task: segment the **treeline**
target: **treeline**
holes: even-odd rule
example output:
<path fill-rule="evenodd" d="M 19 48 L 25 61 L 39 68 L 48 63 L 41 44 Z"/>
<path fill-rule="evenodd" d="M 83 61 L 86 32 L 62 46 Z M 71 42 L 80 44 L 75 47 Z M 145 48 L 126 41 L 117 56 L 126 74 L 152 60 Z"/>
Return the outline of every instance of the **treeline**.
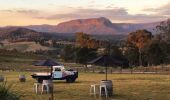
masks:
<path fill-rule="evenodd" d="M 102 55 L 106 55 L 106 54 L 111 56 L 126 63 L 122 63 L 127 65 L 126 67 L 128 66 L 127 63 L 128 62 L 126 58 L 122 55 L 121 51 L 118 46 L 113 44 L 113 43 L 106 40 L 99 40 L 95 39 L 90 35 L 80 32 L 78 33 L 76 33 L 76 44 L 75 46 L 71 45 L 70 46 L 66 46 L 62 49 L 61 54 L 60 53 L 62 59 L 67 62 L 74 62 L 84 64 L 86 64 L 93 59 L 97 57 Z M 123 64 L 122 66 L 124 66 Z"/>
<path fill-rule="evenodd" d="M 157 65 L 169 63 L 170 59 L 169 57 L 170 51 L 170 19 L 167 19 L 169 20 L 160 23 L 160 25 L 156 26 L 156 30 L 157 34 L 155 35 L 154 35 L 150 32 L 144 29 L 142 30 L 138 30 L 134 32 L 129 33 L 128 37 L 127 38 L 125 43 L 126 43 L 124 47 L 124 54 L 127 58 L 131 66 L 135 65 L 136 66 L 146 66 Z"/>
<path fill-rule="evenodd" d="M 168 42 L 163 39 L 158 38 L 157 36 L 153 36 L 152 33 L 146 30 L 138 30 L 135 32 L 133 32 L 128 35 L 125 46 L 124 45 L 123 52 L 124 54 L 128 60 L 130 65 L 133 66 L 133 65 L 138 66 L 145 66 L 158 65 L 162 64 L 167 63 L 169 62 L 167 57 L 169 52 L 168 51 L 168 50 L 170 46 Z"/>

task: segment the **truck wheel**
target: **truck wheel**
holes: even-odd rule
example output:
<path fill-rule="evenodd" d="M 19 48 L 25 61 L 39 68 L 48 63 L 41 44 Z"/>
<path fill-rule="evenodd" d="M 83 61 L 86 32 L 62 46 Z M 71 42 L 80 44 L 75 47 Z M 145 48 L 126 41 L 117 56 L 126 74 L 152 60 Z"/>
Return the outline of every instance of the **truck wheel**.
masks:
<path fill-rule="evenodd" d="M 72 79 L 73 84 L 75 81 L 75 79 Z"/>
<path fill-rule="evenodd" d="M 76 80 L 74 80 L 71 78 L 67 78 L 66 81 L 67 83 L 71 83 L 75 81 Z"/>

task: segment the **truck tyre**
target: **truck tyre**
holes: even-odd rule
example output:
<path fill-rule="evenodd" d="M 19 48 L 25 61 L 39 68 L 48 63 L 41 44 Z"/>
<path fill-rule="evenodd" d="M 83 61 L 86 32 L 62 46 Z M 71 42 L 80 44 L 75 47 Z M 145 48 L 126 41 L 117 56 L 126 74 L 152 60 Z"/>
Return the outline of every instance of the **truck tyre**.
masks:
<path fill-rule="evenodd" d="M 72 78 L 72 83 L 76 82 L 75 81 L 75 77 L 73 80 Z"/>
<path fill-rule="evenodd" d="M 67 79 L 66 77 L 66 82 L 68 83 L 72 83 L 72 78 L 68 77 Z"/>

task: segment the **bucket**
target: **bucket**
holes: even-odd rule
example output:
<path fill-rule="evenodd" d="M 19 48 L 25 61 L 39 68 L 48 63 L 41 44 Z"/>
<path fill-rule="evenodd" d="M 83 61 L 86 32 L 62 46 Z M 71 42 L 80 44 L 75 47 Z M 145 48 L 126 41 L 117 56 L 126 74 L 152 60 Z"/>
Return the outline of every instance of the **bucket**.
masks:
<path fill-rule="evenodd" d="M 26 79 L 25 75 L 19 75 L 19 81 L 21 82 L 25 82 L 26 80 Z"/>
<path fill-rule="evenodd" d="M 113 94 L 113 85 L 111 80 L 103 80 L 99 83 L 102 85 L 106 85 L 106 87 L 108 92 L 108 96 L 112 96 Z M 101 91 L 104 92 L 104 90 Z"/>

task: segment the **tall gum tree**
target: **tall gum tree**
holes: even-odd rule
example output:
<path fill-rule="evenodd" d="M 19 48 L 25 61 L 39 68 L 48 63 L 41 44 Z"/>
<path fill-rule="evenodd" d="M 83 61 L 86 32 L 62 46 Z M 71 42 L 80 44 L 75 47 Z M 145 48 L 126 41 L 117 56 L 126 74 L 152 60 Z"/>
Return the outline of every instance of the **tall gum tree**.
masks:
<path fill-rule="evenodd" d="M 142 66 L 142 58 L 141 54 L 142 56 L 142 51 L 141 50 L 151 41 L 153 37 L 152 33 L 144 29 L 140 30 L 137 30 L 134 32 L 129 33 L 127 39 L 127 44 L 129 44 L 129 45 L 137 47 L 139 51 L 139 65 Z"/>

